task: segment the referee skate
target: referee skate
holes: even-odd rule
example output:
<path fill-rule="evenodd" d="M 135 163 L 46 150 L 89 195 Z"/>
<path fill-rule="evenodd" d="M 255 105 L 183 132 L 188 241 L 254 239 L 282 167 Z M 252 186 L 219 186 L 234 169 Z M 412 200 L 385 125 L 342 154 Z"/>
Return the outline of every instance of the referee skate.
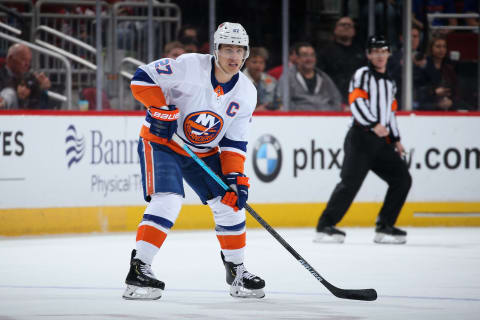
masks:
<path fill-rule="evenodd" d="M 375 243 L 384 244 L 405 244 L 407 240 L 406 241 L 407 232 L 393 226 L 378 225 L 375 230 L 375 234 L 374 241 Z"/>
<path fill-rule="evenodd" d="M 317 227 L 316 233 L 315 237 L 313 241 L 316 242 L 327 242 L 342 243 L 345 241 L 346 233 L 343 231 L 336 228 L 332 226 L 326 226 L 324 227 Z"/>

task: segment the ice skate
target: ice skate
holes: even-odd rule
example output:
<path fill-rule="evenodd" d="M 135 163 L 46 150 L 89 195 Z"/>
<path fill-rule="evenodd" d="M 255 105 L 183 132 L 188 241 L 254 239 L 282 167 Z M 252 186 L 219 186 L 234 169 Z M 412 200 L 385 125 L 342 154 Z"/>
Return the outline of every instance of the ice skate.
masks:
<path fill-rule="evenodd" d="M 316 237 L 315 237 L 313 241 L 316 242 L 330 242 L 343 243 L 345 239 L 346 233 L 343 231 L 338 229 L 333 226 L 325 226 L 323 227 L 317 227 Z"/>
<path fill-rule="evenodd" d="M 244 264 L 234 264 L 234 263 L 225 261 L 225 257 L 221 251 L 221 257 L 223 262 L 226 269 L 226 280 L 230 287 L 230 294 L 232 297 L 247 298 L 263 298 L 265 295 L 263 289 L 265 286 L 265 281 L 259 277 L 254 275 L 250 273 L 245 269 Z"/>
<path fill-rule="evenodd" d="M 375 230 L 376 233 L 374 239 L 374 243 L 385 244 L 406 244 L 406 238 L 407 232 L 397 228 L 393 226 L 378 225 Z"/>
<path fill-rule="evenodd" d="M 160 298 L 165 286 L 164 282 L 158 280 L 153 273 L 150 265 L 147 264 L 136 258 L 135 260 L 136 250 L 133 250 L 131 256 L 130 269 L 125 282 L 127 286 L 122 298 L 129 300 L 156 300 Z"/>

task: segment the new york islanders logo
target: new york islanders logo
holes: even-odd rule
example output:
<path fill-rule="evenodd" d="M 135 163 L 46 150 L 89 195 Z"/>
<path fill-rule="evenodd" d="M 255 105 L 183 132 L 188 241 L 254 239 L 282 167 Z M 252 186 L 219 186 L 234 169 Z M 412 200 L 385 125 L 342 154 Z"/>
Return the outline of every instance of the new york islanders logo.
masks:
<path fill-rule="evenodd" d="M 220 116 L 213 112 L 209 111 L 200 111 L 189 114 L 185 119 L 184 124 L 184 132 L 187 139 L 194 144 L 206 144 L 212 142 L 219 134 L 223 127 L 223 120 Z"/>

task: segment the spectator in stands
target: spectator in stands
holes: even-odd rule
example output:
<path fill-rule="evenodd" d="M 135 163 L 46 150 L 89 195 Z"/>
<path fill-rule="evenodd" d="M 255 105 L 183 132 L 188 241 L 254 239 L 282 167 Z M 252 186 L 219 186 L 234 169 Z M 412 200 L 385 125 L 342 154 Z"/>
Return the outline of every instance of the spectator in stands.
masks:
<path fill-rule="evenodd" d="M 209 42 L 201 40 L 201 36 L 200 32 L 198 28 L 192 25 L 187 24 L 182 26 L 179 31 L 177 35 L 177 39 L 178 39 L 186 45 L 186 49 L 187 53 L 195 52 L 206 53 L 210 53 L 210 49 Z"/>
<path fill-rule="evenodd" d="M 355 35 L 355 28 L 354 21 L 349 17 L 345 16 L 337 19 L 333 32 L 333 41 L 326 46 L 319 52 L 319 61 L 318 65 L 320 69 L 327 73 L 332 79 L 339 89 L 342 96 L 342 103 L 348 106 L 348 93 L 349 81 L 356 70 L 367 63 L 363 48 L 353 42 Z"/>
<path fill-rule="evenodd" d="M 48 98 L 47 91 L 51 85 L 49 78 L 43 73 L 31 72 L 30 67 L 32 56 L 31 50 L 26 46 L 22 44 L 14 44 L 8 50 L 6 63 L 0 70 L 0 87 L 4 108 L 15 109 L 43 109 L 48 108 Z"/>
<path fill-rule="evenodd" d="M 289 69 L 288 74 L 281 77 L 275 93 L 277 108 L 287 111 L 301 110 L 312 111 L 341 111 L 341 94 L 329 76 L 324 72 L 316 68 L 316 55 L 315 50 L 311 44 L 306 42 L 300 42 L 295 45 L 296 57 L 297 66 Z M 282 94 L 282 83 L 288 80 L 290 97 L 290 104 L 288 110 L 283 104 L 281 100 Z"/>
<path fill-rule="evenodd" d="M 401 33 L 402 27 L 402 3 L 405 1 L 399 0 L 374 0 L 375 23 L 375 30 L 385 35 L 390 44 L 392 51 L 395 51 L 398 47 L 398 34 Z M 359 39 L 365 39 L 370 35 L 368 30 L 369 24 L 369 8 L 370 0 L 357 0 L 360 10 L 358 20 L 358 29 L 356 30 L 359 36 Z"/>
<path fill-rule="evenodd" d="M 179 42 L 181 42 L 182 43 L 184 47 L 185 53 L 195 53 L 199 52 L 198 43 L 196 39 L 192 37 L 186 36 L 185 37 L 179 38 Z"/>
<path fill-rule="evenodd" d="M 421 35 L 421 30 L 417 25 L 413 25 L 411 31 L 412 66 L 413 90 L 413 109 L 418 109 L 418 94 L 417 90 L 422 72 L 426 65 L 427 61 L 426 57 L 423 51 L 420 47 Z M 395 80 L 397 88 L 397 101 L 400 109 L 402 105 L 402 83 L 404 50 L 403 45 L 401 48 L 393 53 L 388 62 L 387 70 L 389 70 L 390 75 Z M 403 43 L 403 36 L 400 34 L 400 43 Z"/>
<path fill-rule="evenodd" d="M 245 62 L 246 67 L 243 72 L 254 84 L 257 90 L 257 102 L 256 111 L 262 111 L 275 109 L 273 104 L 275 87 L 277 82 L 277 80 L 264 72 L 268 58 L 268 51 L 263 47 L 251 47 L 249 58 Z"/>
<path fill-rule="evenodd" d="M 266 73 L 278 80 L 282 76 L 283 70 L 283 64 L 281 64 L 271 69 Z M 289 67 L 295 66 L 296 64 L 296 57 L 295 46 L 291 46 L 289 50 L 288 63 L 289 61 Z"/>
<path fill-rule="evenodd" d="M 412 4 L 414 23 L 418 25 L 423 31 L 429 30 L 427 15 L 431 13 L 456 13 L 454 1 L 452 0 L 413 0 Z M 437 18 L 432 21 L 432 26 L 455 26 L 459 23 L 456 18 L 442 19 Z M 451 31 L 447 29 L 439 29 L 437 33 L 447 33 Z"/>
<path fill-rule="evenodd" d="M 181 42 L 177 41 L 172 41 L 167 43 L 164 47 L 164 57 L 167 58 L 175 59 L 179 56 L 186 52 L 184 46 Z"/>
<path fill-rule="evenodd" d="M 479 5 L 478 0 L 464 0 L 463 3 L 463 8 L 462 13 L 479 13 Z M 468 26 L 472 26 L 477 27 L 479 26 L 479 19 L 477 18 L 466 18 L 465 21 Z"/>
<path fill-rule="evenodd" d="M 197 28 L 192 25 L 186 24 L 187 25 L 183 25 L 179 30 L 177 36 L 177 38 L 189 37 L 193 38 L 197 41 L 199 41 L 199 33 Z"/>
<path fill-rule="evenodd" d="M 460 102 L 458 96 L 457 79 L 454 67 L 447 56 L 447 43 L 445 37 L 441 35 L 436 35 L 431 41 L 428 50 L 428 54 L 426 66 L 422 70 L 422 74 L 419 83 L 419 92 L 420 104 L 418 110 L 442 110 L 444 111 L 455 110 L 460 106 Z"/>

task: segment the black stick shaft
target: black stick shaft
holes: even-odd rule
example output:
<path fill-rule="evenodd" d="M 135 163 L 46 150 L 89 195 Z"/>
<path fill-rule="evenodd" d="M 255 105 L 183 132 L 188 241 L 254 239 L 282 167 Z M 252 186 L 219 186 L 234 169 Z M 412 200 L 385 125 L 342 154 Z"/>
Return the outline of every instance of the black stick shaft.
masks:
<path fill-rule="evenodd" d="M 245 204 L 245 208 L 275 239 L 281 243 L 283 247 L 287 249 L 304 267 L 334 295 L 339 298 L 358 300 L 371 301 L 376 300 L 377 294 L 374 289 L 343 289 L 335 287 L 326 280 L 304 259 L 261 217 L 247 204 Z M 216 173 L 212 171 L 205 162 L 198 157 L 178 136 L 174 135 L 173 140 L 179 144 L 197 163 L 204 170 L 221 186 L 226 190 L 229 190 L 229 188 Z"/>
<path fill-rule="evenodd" d="M 339 298 L 370 301 L 376 300 L 377 294 L 374 289 L 344 289 L 338 288 L 333 285 L 326 280 L 292 247 L 261 217 L 257 214 L 253 208 L 249 204 L 245 204 L 245 208 L 254 219 L 258 222 L 290 253 L 297 259 L 303 267 L 304 267 L 334 295 Z"/>

